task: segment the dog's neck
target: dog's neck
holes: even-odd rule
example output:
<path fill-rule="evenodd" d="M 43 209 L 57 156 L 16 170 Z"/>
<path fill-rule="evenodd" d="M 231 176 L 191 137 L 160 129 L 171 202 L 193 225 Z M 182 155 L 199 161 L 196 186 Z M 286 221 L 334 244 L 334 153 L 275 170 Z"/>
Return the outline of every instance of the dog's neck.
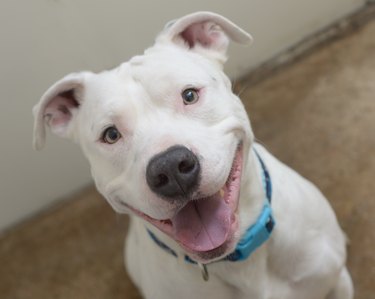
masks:
<path fill-rule="evenodd" d="M 240 193 L 239 205 L 238 209 L 240 218 L 240 231 L 242 236 L 251 224 L 255 222 L 261 211 L 263 207 L 265 198 L 266 197 L 265 190 L 263 183 L 263 171 L 262 166 L 259 159 L 258 159 L 256 151 L 260 152 L 259 151 L 257 144 L 253 144 L 250 148 L 248 152 L 247 160 L 245 162 L 242 178 Z"/>

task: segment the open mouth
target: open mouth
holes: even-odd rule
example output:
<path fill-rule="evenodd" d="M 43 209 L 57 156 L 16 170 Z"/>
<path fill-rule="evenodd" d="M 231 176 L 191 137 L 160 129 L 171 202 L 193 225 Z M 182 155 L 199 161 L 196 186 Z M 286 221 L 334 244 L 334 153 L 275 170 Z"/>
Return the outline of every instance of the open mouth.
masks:
<path fill-rule="evenodd" d="M 176 241 L 190 254 L 204 257 L 208 252 L 210 256 L 214 257 L 223 253 L 222 251 L 226 249 L 233 239 L 234 234 L 238 226 L 237 214 L 243 158 L 242 155 L 242 146 L 238 146 L 232 164 L 231 170 L 225 183 L 216 193 L 210 196 L 197 199 L 189 200 L 185 206 L 172 218 L 163 220 L 157 220 L 135 209 L 131 209 L 136 214 L 149 222 Z"/>

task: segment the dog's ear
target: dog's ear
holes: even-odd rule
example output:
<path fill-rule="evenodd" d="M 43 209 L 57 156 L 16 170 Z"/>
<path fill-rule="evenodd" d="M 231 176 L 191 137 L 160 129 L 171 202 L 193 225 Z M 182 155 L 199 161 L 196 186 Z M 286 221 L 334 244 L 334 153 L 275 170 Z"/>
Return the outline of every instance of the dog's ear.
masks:
<path fill-rule="evenodd" d="M 163 32 L 158 37 L 156 41 L 161 43 L 172 42 L 178 44 L 191 50 L 196 51 L 209 56 L 224 63 L 226 59 L 226 54 L 229 42 L 229 39 L 241 44 L 250 44 L 253 40 L 250 34 L 249 34 L 233 23 L 229 20 L 220 15 L 210 12 L 197 12 L 167 23 Z"/>
<path fill-rule="evenodd" d="M 57 135 L 63 137 L 71 137 L 73 124 L 72 124 L 82 102 L 82 97 L 84 90 L 84 82 L 89 73 L 85 72 L 73 73 L 64 77 L 51 86 L 44 94 L 37 105 L 33 107 L 34 120 L 34 138 L 33 142 L 34 148 L 38 150 L 42 149 L 45 143 L 46 130 L 45 125 L 49 126 L 52 132 Z"/>

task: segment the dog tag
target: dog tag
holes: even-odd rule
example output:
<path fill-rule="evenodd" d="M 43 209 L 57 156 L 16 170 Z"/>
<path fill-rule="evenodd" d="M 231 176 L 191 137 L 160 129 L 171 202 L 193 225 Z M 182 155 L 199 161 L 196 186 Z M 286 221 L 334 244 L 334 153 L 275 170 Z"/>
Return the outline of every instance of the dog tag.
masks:
<path fill-rule="evenodd" d="M 202 277 L 204 281 L 208 281 L 209 279 L 209 274 L 207 268 L 205 264 L 198 263 L 198 266 L 201 270 Z"/>

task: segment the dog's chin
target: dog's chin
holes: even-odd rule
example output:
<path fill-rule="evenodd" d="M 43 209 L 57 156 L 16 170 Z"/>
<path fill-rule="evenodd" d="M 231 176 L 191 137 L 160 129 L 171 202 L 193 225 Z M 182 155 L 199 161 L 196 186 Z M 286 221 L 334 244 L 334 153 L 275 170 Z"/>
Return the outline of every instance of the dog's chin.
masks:
<path fill-rule="evenodd" d="M 243 164 L 243 153 L 242 146 L 239 145 L 236 150 L 234 156 L 231 169 L 225 183 L 215 194 L 205 197 L 190 199 L 172 218 L 161 220 L 155 219 L 141 212 L 129 207 L 134 213 L 150 223 L 176 241 L 183 249 L 189 257 L 198 262 L 207 263 L 219 259 L 233 251 L 238 238 L 237 234 L 238 228 L 238 215 L 237 210 L 239 201 L 241 177 Z"/>

